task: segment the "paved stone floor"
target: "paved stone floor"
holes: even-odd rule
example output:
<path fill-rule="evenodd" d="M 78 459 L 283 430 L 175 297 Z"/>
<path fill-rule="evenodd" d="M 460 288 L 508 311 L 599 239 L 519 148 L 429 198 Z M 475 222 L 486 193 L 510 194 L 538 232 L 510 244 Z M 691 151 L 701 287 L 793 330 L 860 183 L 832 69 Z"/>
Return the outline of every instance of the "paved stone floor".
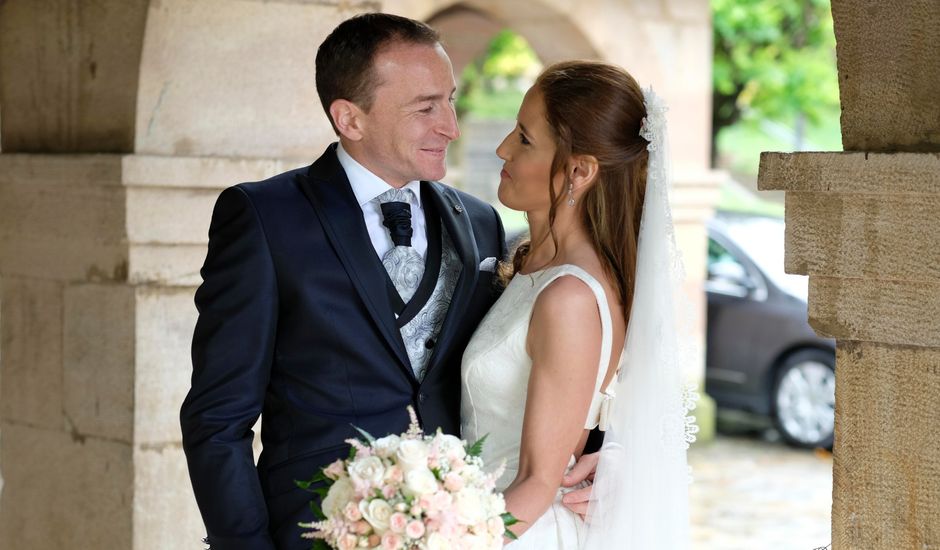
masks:
<path fill-rule="evenodd" d="M 832 460 L 829 452 L 793 449 L 773 438 L 774 432 L 720 434 L 714 442 L 694 447 L 689 451 L 689 461 L 693 468 L 694 482 L 691 487 L 692 550 L 810 550 L 827 547 L 830 543 Z"/>

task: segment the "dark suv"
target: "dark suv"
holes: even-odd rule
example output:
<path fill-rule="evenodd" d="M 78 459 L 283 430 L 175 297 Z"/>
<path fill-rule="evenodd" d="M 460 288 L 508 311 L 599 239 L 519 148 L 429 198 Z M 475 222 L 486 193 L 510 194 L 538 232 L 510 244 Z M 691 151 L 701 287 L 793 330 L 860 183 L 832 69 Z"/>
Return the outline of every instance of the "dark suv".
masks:
<path fill-rule="evenodd" d="M 785 441 L 796 446 L 831 448 L 833 439 L 835 373 L 834 340 L 818 337 L 807 323 L 807 278 L 784 273 L 784 222 L 780 218 L 720 213 L 708 224 L 708 250 L 706 290 L 708 303 L 706 369 L 706 392 L 715 399 L 719 408 L 741 410 L 772 418 Z"/>

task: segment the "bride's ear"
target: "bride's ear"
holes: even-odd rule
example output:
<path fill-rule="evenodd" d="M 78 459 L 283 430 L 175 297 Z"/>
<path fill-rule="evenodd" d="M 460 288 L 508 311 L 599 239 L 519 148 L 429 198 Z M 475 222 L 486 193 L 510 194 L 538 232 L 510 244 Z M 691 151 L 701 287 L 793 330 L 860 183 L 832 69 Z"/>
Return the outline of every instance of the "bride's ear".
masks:
<path fill-rule="evenodd" d="M 599 165 L 597 159 L 592 155 L 574 155 L 569 159 L 568 170 L 568 177 L 573 186 L 573 190 L 577 191 L 585 189 L 594 182 L 599 172 Z"/>

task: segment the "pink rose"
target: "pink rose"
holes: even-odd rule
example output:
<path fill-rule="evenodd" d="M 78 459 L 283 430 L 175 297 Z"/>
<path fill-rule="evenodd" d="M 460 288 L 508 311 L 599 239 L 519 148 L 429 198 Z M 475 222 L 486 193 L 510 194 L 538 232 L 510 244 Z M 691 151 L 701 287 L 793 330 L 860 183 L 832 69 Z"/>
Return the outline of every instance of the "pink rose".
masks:
<path fill-rule="evenodd" d="M 338 540 L 338 544 L 339 550 L 354 550 L 358 545 L 358 536 L 351 534 L 346 534 Z"/>
<path fill-rule="evenodd" d="M 403 533 L 405 530 L 408 523 L 408 518 L 405 514 L 398 512 L 391 515 L 390 522 L 390 528 L 392 532 L 399 533 Z"/>
<path fill-rule="evenodd" d="M 389 483 L 396 484 L 401 484 L 404 478 L 404 473 L 401 467 L 397 465 L 394 465 L 387 469 L 385 473 L 385 481 Z"/>
<path fill-rule="evenodd" d="M 451 494 L 445 491 L 437 491 L 431 498 L 430 507 L 435 510 L 436 513 L 441 513 L 451 508 L 453 501 Z"/>
<path fill-rule="evenodd" d="M 440 517 L 441 525 L 439 531 L 441 535 L 449 539 L 453 539 L 457 537 L 461 530 L 460 526 L 458 524 L 456 516 L 452 513 L 445 513 Z"/>
<path fill-rule="evenodd" d="M 409 522 L 406 528 L 405 533 L 408 537 L 414 539 L 418 539 L 422 537 L 425 532 L 425 527 L 424 523 L 418 520 L 413 521 Z"/>
<path fill-rule="evenodd" d="M 388 532 L 382 536 L 381 541 L 381 548 L 384 550 L 399 550 L 403 548 L 403 542 L 402 538 L 399 534 Z"/>
<path fill-rule="evenodd" d="M 345 471 L 344 462 L 338 459 L 327 467 L 324 471 L 324 475 L 325 475 L 331 479 L 335 480 L 344 475 Z"/>
<path fill-rule="evenodd" d="M 344 516 L 353 523 L 363 518 L 357 504 L 353 502 L 347 502 L 343 510 Z"/>
<path fill-rule="evenodd" d="M 383 495 L 386 499 L 390 499 L 398 492 L 395 486 L 390 485 L 386 485 L 382 487 L 381 491 Z"/>
<path fill-rule="evenodd" d="M 453 492 L 457 492 L 461 490 L 464 486 L 464 481 L 458 474 L 451 472 L 445 476 L 444 481 L 444 487 L 449 491 Z"/>
<path fill-rule="evenodd" d="M 362 535 L 369 534 L 372 530 L 372 526 L 368 522 L 364 520 L 359 520 L 361 521 L 356 522 L 353 528 L 357 534 Z"/>
<path fill-rule="evenodd" d="M 417 506 L 419 506 L 425 513 L 429 517 L 434 517 L 438 511 L 433 507 L 431 496 L 429 495 L 425 495 L 420 498 L 417 502 Z"/>
<path fill-rule="evenodd" d="M 466 465 L 466 463 L 462 457 L 451 457 L 449 463 L 450 461 L 450 467 L 451 471 L 456 473 L 463 469 Z"/>

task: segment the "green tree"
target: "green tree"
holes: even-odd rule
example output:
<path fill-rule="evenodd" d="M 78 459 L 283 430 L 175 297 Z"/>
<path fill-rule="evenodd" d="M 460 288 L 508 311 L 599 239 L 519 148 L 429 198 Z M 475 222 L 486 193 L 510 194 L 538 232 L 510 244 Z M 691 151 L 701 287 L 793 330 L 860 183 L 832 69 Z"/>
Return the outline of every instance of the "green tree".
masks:
<path fill-rule="evenodd" d="M 515 86 L 510 86 L 506 89 L 496 90 L 495 82 L 510 84 L 522 82 L 538 73 L 541 67 L 538 57 L 524 38 L 508 29 L 504 29 L 495 35 L 482 55 L 466 66 L 461 75 L 457 105 L 458 117 L 470 112 L 500 118 L 513 118 L 524 94 Z"/>
<path fill-rule="evenodd" d="M 805 123 L 816 124 L 823 118 L 839 111 L 839 94 L 835 57 L 835 43 L 829 0 L 779 0 L 773 3 L 762 0 L 712 0 L 714 39 L 713 78 L 714 82 L 712 144 L 721 129 L 744 119 L 771 119 L 794 127 L 798 143 Z"/>

